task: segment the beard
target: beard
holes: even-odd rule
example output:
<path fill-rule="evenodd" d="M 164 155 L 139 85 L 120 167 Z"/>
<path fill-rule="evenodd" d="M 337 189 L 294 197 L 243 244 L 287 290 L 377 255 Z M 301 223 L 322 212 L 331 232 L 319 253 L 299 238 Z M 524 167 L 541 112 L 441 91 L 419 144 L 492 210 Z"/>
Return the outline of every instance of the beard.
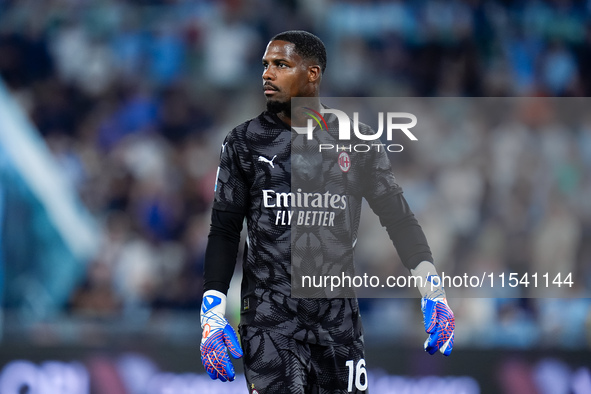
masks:
<path fill-rule="evenodd" d="M 272 113 L 277 114 L 282 112 L 289 116 L 291 116 L 291 103 L 290 101 L 284 102 L 273 100 L 268 100 L 266 104 L 267 110 Z"/>

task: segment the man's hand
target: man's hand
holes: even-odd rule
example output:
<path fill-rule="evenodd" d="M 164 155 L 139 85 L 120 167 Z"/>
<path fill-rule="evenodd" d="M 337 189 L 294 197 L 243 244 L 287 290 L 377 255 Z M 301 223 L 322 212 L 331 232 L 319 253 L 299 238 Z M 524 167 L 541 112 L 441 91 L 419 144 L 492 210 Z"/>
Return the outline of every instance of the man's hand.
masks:
<path fill-rule="evenodd" d="M 204 293 L 201 311 L 201 325 L 203 332 L 200 349 L 202 362 L 206 371 L 212 379 L 219 379 L 224 382 L 228 380 L 233 381 L 235 377 L 234 367 L 227 353 L 228 349 L 234 358 L 240 358 L 243 354 L 236 333 L 225 317 L 226 297 L 223 293 L 213 290 L 209 290 Z"/>
<path fill-rule="evenodd" d="M 429 335 L 424 344 L 425 351 L 432 355 L 438 350 L 446 356 L 449 356 L 453 348 L 454 339 L 455 319 L 452 311 L 448 306 L 445 298 L 437 298 L 435 299 L 423 298 L 421 304 L 423 314 L 425 330 Z"/>
<path fill-rule="evenodd" d="M 454 339 L 455 319 L 453 313 L 447 304 L 445 290 L 434 266 L 431 262 L 423 261 L 415 269 L 411 269 L 412 275 L 421 278 L 417 282 L 418 289 L 422 296 L 421 307 L 423 314 L 425 331 L 430 335 L 424 343 L 425 351 L 432 355 L 438 350 L 446 356 L 449 356 L 453 348 Z"/>

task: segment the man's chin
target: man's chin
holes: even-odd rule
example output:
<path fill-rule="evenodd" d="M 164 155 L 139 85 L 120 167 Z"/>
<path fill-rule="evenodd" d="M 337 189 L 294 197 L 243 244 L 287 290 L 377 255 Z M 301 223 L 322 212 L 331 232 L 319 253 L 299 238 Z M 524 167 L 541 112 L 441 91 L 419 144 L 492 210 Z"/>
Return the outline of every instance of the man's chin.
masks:
<path fill-rule="evenodd" d="M 267 110 L 268 111 L 277 114 L 282 112 L 288 114 L 291 112 L 291 103 L 289 102 L 283 102 L 275 100 L 270 100 L 268 99 L 266 104 Z"/>

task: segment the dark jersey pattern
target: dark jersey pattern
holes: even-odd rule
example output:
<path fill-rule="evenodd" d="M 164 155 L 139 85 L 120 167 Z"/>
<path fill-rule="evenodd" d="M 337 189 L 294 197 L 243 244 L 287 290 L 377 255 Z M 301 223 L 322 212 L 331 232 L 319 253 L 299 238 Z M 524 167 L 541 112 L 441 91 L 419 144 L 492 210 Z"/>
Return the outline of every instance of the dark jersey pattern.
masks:
<path fill-rule="evenodd" d="M 311 262 L 327 273 L 339 272 L 344 265 L 352 265 L 354 244 L 357 237 L 362 198 L 366 198 L 377 214 L 388 211 L 383 202 L 389 196 L 401 192 L 392 174 L 389 161 L 384 152 L 348 152 L 351 168 L 344 172 L 338 164 L 339 151 L 318 152 L 318 143 L 335 142 L 339 131 L 336 122 L 329 122 L 329 131 L 314 131 L 314 140 L 304 141 L 275 115 L 264 111 L 261 115 L 238 126 L 229 133 L 223 144 L 213 209 L 244 214 L 247 220 L 247 250 L 243 263 L 241 325 L 259 327 L 314 344 L 346 344 L 358 339 L 362 333 L 357 300 L 353 298 L 293 298 L 291 281 L 292 247 L 294 264 L 305 265 Z M 360 126 L 365 134 L 371 132 L 367 126 Z"/>
<path fill-rule="evenodd" d="M 368 393 L 366 381 L 367 377 L 359 380 L 359 384 L 354 384 L 347 362 L 357 365 L 364 357 L 364 346 L 363 337 L 344 345 L 319 345 L 304 343 L 274 332 L 256 328 L 241 326 L 240 335 L 244 352 L 244 363 L 249 366 L 245 370 L 245 375 L 249 392 L 262 394 L 275 393 L 304 394 L 333 394 Z"/>
<path fill-rule="evenodd" d="M 319 279 L 334 276 L 340 277 L 344 275 L 351 277 L 355 276 L 354 259 L 354 248 L 357 240 L 362 201 L 364 197 L 381 219 L 400 218 L 400 212 L 392 208 L 393 197 L 403 191 L 396 183 L 384 146 L 380 145 L 380 141 L 362 141 L 354 136 L 349 140 L 338 140 L 339 125 L 335 116 L 326 116 L 328 130 L 316 128 L 311 139 L 305 134 L 294 134 L 292 141 L 292 190 L 311 191 L 312 208 L 306 207 L 304 214 L 300 211 L 293 215 L 306 220 L 292 220 L 292 293 L 300 297 L 355 297 L 355 287 L 349 285 L 332 289 L 328 286 L 316 287 L 303 287 L 301 279 L 304 275 L 312 275 Z M 359 124 L 359 133 L 373 136 L 373 130 L 365 124 Z"/>

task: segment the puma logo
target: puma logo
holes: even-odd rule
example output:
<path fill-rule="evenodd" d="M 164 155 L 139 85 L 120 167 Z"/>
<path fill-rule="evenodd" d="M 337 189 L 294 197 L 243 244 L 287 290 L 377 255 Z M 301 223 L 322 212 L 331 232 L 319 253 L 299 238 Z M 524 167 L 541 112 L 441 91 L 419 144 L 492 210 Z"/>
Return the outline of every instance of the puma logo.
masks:
<path fill-rule="evenodd" d="M 270 165 L 272 169 L 273 167 L 274 169 L 274 165 L 273 161 L 276 157 L 278 155 L 274 155 L 272 159 L 270 159 L 270 160 L 262 156 L 259 156 L 258 159 L 259 162 L 264 162 Z"/>

